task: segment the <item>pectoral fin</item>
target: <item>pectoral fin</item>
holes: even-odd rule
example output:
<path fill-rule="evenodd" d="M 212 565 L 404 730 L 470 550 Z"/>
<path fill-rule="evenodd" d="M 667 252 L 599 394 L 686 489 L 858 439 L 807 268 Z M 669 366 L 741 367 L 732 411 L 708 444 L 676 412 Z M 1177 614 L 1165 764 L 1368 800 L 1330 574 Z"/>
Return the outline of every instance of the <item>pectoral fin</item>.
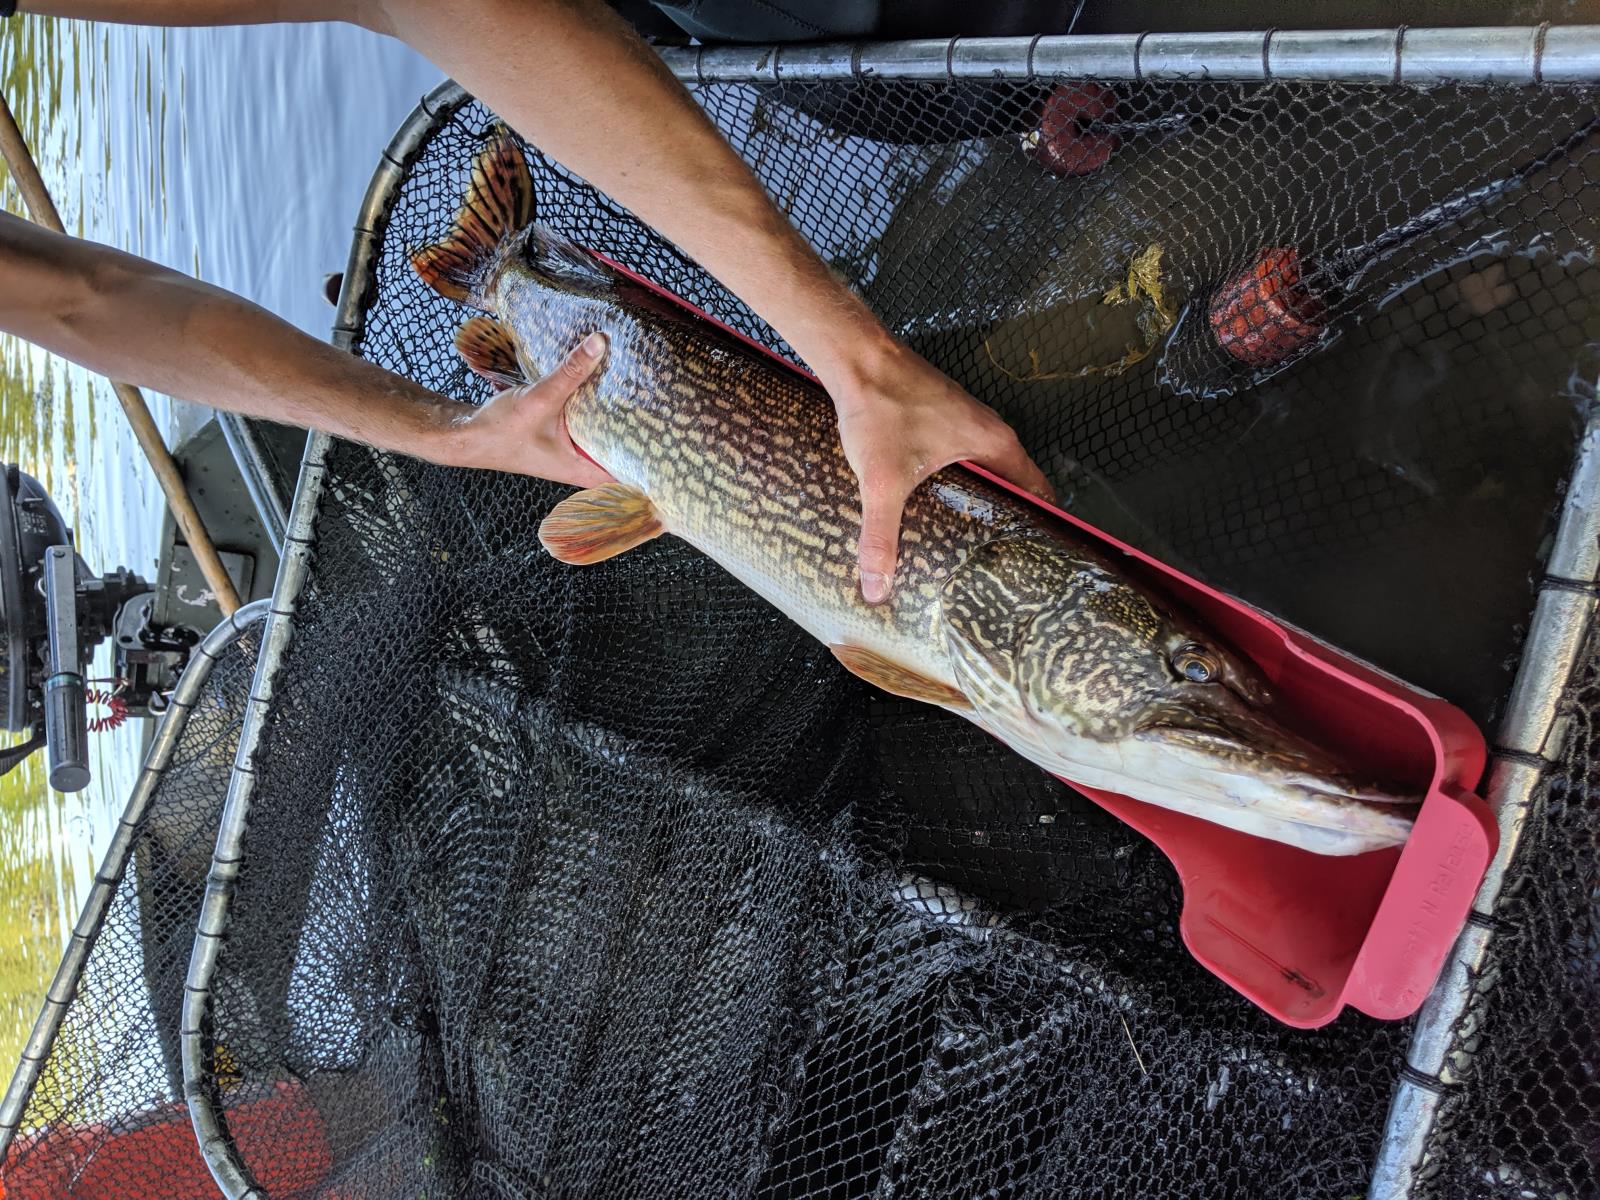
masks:
<path fill-rule="evenodd" d="M 636 488 L 617 482 L 575 493 L 557 504 L 545 518 L 539 528 L 539 540 L 552 556 L 563 562 L 580 565 L 597 563 L 618 555 L 660 535 L 664 527 L 649 498 Z"/>
<path fill-rule="evenodd" d="M 455 332 L 454 343 L 457 351 L 474 372 L 491 383 L 501 388 L 518 387 L 528 382 L 519 362 L 515 344 L 510 331 L 494 318 L 480 315 L 469 319 Z"/>
<path fill-rule="evenodd" d="M 847 670 L 884 691 L 925 702 L 956 708 L 971 708 L 970 700 L 956 688 L 920 674 L 867 649 L 851 645 L 834 644 L 828 647 Z"/>

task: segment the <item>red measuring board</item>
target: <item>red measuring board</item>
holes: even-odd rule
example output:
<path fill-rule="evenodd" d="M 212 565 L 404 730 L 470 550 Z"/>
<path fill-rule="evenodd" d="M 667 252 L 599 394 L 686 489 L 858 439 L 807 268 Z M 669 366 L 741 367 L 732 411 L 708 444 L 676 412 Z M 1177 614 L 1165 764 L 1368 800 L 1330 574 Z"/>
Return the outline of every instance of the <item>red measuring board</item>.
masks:
<path fill-rule="evenodd" d="M 1470 718 L 1446 701 L 1409 686 L 1238 599 L 1204 584 L 968 462 L 963 466 L 1057 517 L 1155 591 L 1186 607 L 1255 664 L 1274 689 L 1277 718 L 1327 747 L 1362 774 L 1408 786 L 1424 797 L 1406 844 L 1355 856 L 1322 856 L 1113 793 L 1066 782 L 1151 839 L 1174 864 L 1184 892 L 1179 932 L 1196 960 L 1276 1019 L 1306 1029 L 1327 1024 L 1347 1005 L 1379 1018 L 1397 1019 L 1415 1012 L 1433 985 L 1497 845 L 1498 830 L 1486 802 L 1473 791 L 1487 762 L 1485 739 Z M 781 364 L 816 380 L 759 343 L 602 253 L 590 252 L 625 276 L 718 327 Z"/>

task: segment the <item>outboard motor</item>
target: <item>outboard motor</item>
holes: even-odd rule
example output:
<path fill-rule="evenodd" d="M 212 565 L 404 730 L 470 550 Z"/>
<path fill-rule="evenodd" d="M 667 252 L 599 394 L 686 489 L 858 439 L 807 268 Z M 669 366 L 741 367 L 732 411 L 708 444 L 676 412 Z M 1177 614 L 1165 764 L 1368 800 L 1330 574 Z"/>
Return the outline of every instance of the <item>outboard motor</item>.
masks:
<path fill-rule="evenodd" d="M 49 785 L 62 792 L 82 790 L 90 779 L 88 752 L 90 679 L 86 675 L 94 648 L 116 633 L 116 692 L 108 694 L 117 717 L 157 712 L 160 692 L 174 683 L 195 637 L 189 630 L 151 630 L 152 592 L 149 584 L 123 567 L 98 576 L 76 552 L 71 531 L 41 483 L 12 464 L 0 475 L 0 706 L 0 720 L 6 729 L 29 734 L 23 742 L 0 751 L 0 775 L 10 771 L 42 746 L 47 749 Z"/>

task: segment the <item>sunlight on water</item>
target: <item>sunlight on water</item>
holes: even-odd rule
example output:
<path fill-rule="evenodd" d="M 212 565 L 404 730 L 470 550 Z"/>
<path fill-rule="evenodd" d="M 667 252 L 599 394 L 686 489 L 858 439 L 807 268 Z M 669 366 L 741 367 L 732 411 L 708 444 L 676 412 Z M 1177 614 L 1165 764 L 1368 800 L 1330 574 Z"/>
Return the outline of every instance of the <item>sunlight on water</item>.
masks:
<path fill-rule="evenodd" d="M 47 790 L 38 757 L 0 780 L 0 1063 L 12 1064 L 38 1009 L 40 981 L 50 977 L 76 911 L 80 880 L 93 877 L 84 831 L 92 796 L 64 797 Z M 54 492 L 68 517 L 78 509 L 75 414 L 91 411 L 88 380 L 15 339 L 0 334 L 0 460 L 19 463 Z M 74 27 L 52 22 L 10 22 L 0 26 L 0 83 L 45 172 L 56 176 L 61 163 L 77 157 L 81 147 L 75 131 L 59 112 L 63 72 L 77 74 L 80 44 Z M 8 211 L 23 212 L 21 200 L 8 174 L 0 164 L 0 200 Z M 57 197 L 66 219 L 80 200 L 69 191 Z"/>
<path fill-rule="evenodd" d="M 153 69 L 151 54 L 167 46 L 162 32 L 108 29 L 78 21 L 0 20 L 0 80 L 69 231 L 151 254 L 152 230 L 171 235 L 161 251 L 189 238 L 166 220 L 167 97 Z M 137 771 L 142 732 L 137 723 L 92 739 L 93 782 L 84 792 L 68 797 L 49 790 L 38 757 L 0 781 L 0 1078 L 14 1065 Z M 124 564 L 153 579 L 162 510 L 157 490 L 144 468 L 108 383 L 11 337 L 0 334 L 0 461 L 15 462 L 46 484 L 76 534 L 78 548 L 96 571 Z M 23 214 L 22 199 L 0 165 L 5 209 Z M 158 422 L 170 430 L 171 406 L 162 396 L 146 397 Z M 95 659 L 96 674 L 110 675 L 109 650 L 102 646 Z M 199 251 L 190 244 L 182 258 L 198 267 Z"/>
<path fill-rule="evenodd" d="M 148 55 L 166 44 L 160 33 L 143 32 L 145 55 L 128 54 L 126 33 L 73 21 L 19 20 L 0 23 L 0 81 L 70 231 L 149 253 L 152 228 L 166 231 L 164 149 L 167 108 Z M 39 757 L 0 780 L 0 1078 L 10 1074 L 137 770 L 141 732 L 136 724 L 93 739 L 93 783 L 82 793 L 66 797 L 48 789 Z M 75 532 L 79 549 L 96 570 L 126 564 L 153 578 L 161 508 L 108 383 L 11 337 L 0 335 L 0 461 L 15 462 L 46 484 Z M 10 212 L 25 212 L 20 196 L 0 165 L 0 200 Z M 161 424 L 170 425 L 170 404 L 160 396 L 150 396 L 151 409 Z M 103 646 L 94 663 L 98 674 L 110 674 L 109 654 Z M 198 263 L 198 249 L 183 256 Z"/>

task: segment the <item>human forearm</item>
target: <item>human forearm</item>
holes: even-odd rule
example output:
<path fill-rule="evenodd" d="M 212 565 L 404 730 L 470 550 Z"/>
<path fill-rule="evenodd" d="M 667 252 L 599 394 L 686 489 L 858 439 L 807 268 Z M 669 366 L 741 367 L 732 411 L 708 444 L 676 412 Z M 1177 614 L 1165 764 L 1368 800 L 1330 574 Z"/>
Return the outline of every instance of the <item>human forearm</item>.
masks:
<path fill-rule="evenodd" d="M 185 25 L 325 20 L 350 21 L 400 37 L 464 84 L 544 152 L 620 201 L 700 263 L 776 328 L 815 371 L 847 383 L 849 374 L 894 348 L 872 312 L 818 260 L 691 98 L 633 31 L 598 0 L 21 0 L 22 12 L 161 25 Z"/>
<path fill-rule="evenodd" d="M 0 211 L 0 330 L 15 334 L 100 373 L 198 403 L 316 429 L 445 464 L 529 474 L 590 487 L 610 478 L 577 452 L 565 430 L 564 406 L 603 360 L 604 342 L 597 335 L 579 346 L 549 377 L 501 392 L 480 408 L 458 403 L 308 336 L 239 297 L 120 252 L 42 230 Z"/>
<path fill-rule="evenodd" d="M 679 246 L 771 324 L 816 372 L 838 407 L 842 444 L 862 486 L 863 520 L 858 544 L 863 592 L 874 601 L 886 595 L 893 570 L 901 509 L 912 488 L 940 467 L 965 458 L 1044 496 L 1050 487 L 1004 422 L 932 366 L 892 338 L 864 304 L 817 257 L 766 195 L 756 179 L 653 53 L 599 0 L 23 0 L 31 10 L 150 23 L 344 19 L 401 38 L 463 83 L 549 156 L 605 191 Z M 582 469 L 569 463 L 564 477 L 577 482 Z"/>
<path fill-rule="evenodd" d="M 19 0 L 18 11 L 27 14 L 160 26 L 208 26 L 234 24 L 259 24 L 299 21 L 360 21 L 371 0 Z"/>
<path fill-rule="evenodd" d="M 597 0 L 20 0 L 24 13 L 177 26 L 324 20 L 352 21 L 403 39 L 465 85 L 545 153 L 613 196 L 701 264 L 777 329 L 814 370 L 845 377 L 859 360 L 866 362 L 892 348 L 886 332 L 864 304 L 815 256 L 687 93 L 625 23 Z"/>
<path fill-rule="evenodd" d="M 254 305 L 224 291 L 108 248 L 45 232 L 9 217 L 0 231 L 0 266 L 7 284 L 0 302 L 0 327 L 94 371 L 190 401 L 326 431 L 424 457 L 447 459 L 451 432 L 470 410 L 310 337 Z"/>
<path fill-rule="evenodd" d="M 689 95 L 645 44 L 603 4 L 568 0 L 378 0 L 373 26 L 401 38 L 431 58 L 548 155 L 613 197 L 686 252 L 773 325 L 823 379 L 845 372 L 850 360 L 883 353 L 890 341 L 871 311 L 817 258 Z"/>
<path fill-rule="evenodd" d="M 62 353 L 107 376 L 127 379 L 179 399 L 326 432 L 435 461 L 451 460 L 450 435 L 473 410 L 311 337 L 246 300 L 157 268 L 114 281 L 95 295 L 97 308 L 126 314 L 124 332 L 115 339 L 100 339 L 105 323 L 91 315 L 71 332 L 76 343 Z M 160 357 L 148 358 L 135 340 L 167 348 Z"/>

